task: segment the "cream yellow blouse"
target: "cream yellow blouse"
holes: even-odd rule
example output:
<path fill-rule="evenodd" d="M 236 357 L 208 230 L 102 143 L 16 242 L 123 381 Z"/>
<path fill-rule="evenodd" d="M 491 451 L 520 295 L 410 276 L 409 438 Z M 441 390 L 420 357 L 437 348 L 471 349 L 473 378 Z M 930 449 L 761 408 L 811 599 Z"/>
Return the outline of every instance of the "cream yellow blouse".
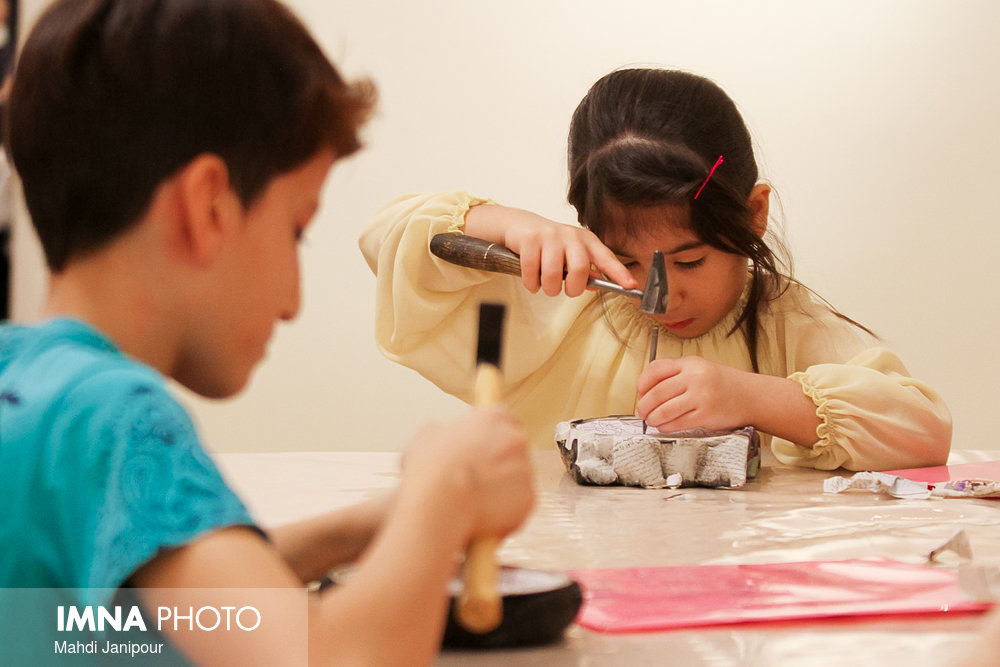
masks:
<path fill-rule="evenodd" d="M 571 419 L 634 413 L 637 378 L 647 362 L 652 320 L 627 298 L 588 292 L 577 298 L 528 293 L 516 277 L 454 266 L 429 254 L 428 242 L 435 233 L 461 230 L 468 207 L 486 201 L 461 192 L 401 196 L 381 210 L 359 238 L 362 251 L 377 280 L 375 336 L 383 355 L 415 370 L 453 396 L 470 402 L 476 349 L 478 305 L 481 301 L 504 302 L 508 307 L 502 363 L 508 406 L 524 423 L 536 448 L 553 448 L 555 423 Z M 794 285 L 760 314 L 759 372 L 795 379 L 814 402 L 821 421 L 815 443 L 806 448 L 774 437 L 769 446 L 781 462 L 823 469 L 880 470 L 945 463 L 950 448 L 951 416 L 942 398 L 927 385 L 910 377 L 898 357 L 840 318 L 801 287 Z M 660 328 L 658 358 L 695 355 L 747 371 L 752 369 L 744 338 L 738 333 L 729 335 L 742 303 L 712 330 L 697 338 L 681 339 Z"/>

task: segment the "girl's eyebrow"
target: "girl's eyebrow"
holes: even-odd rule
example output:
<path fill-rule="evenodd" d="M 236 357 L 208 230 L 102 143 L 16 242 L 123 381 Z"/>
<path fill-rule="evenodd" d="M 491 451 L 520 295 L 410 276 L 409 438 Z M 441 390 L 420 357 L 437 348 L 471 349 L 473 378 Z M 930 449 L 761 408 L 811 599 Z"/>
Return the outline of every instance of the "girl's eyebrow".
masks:
<path fill-rule="evenodd" d="M 695 240 L 683 243 L 667 251 L 665 254 L 677 254 L 684 251 L 698 248 L 705 245 L 704 241 Z"/>
<path fill-rule="evenodd" d="M 706 245 L 703 241 L 693 240 L 681 244 L 665 252 L 664 254 L 669 255 L 677 254 L 686 251 L 702 247 Z M 610 246 L 609 247 L 616 256 L 620 258 L 631 259 L 636 259 L 628 253 Z"/>

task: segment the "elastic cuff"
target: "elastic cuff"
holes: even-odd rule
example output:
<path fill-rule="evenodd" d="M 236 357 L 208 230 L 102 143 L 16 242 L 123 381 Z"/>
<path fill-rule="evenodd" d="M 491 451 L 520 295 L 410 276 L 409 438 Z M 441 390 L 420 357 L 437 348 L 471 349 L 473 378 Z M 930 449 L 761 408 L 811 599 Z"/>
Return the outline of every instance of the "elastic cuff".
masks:
<path fill-rule="evenodd" d="M 799 383 L 803 392 L 816 406 L 815 414 L 821 421 L 816 430 L 817 440 L 811 447 L 815 450 L 820 450 L 831 446 L 835 431 L 828 406 L 828 399 L 823 396 L 820 389 L 807 382 L 807 375 L 803 372 L 796 372 L 787 378 Z"/>
<path fill-rule="evenodd" d="M 460 233 L 464 234 L 465 218 L 466 214 L 472 207 L 483 204 L 498 204 L 493 199 L 482 199 L 466 193 L 461 198 L 454 212 L 446 230 L 447 233 Z"/>

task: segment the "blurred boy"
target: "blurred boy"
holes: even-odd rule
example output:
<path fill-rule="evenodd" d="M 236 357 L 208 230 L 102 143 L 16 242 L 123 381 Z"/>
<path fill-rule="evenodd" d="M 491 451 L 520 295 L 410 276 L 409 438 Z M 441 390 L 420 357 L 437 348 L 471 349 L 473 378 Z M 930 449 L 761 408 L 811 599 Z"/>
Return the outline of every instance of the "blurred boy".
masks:
<path fill-rule="evenodd" d="M 345 83 L 298 20 L 274 0 L 59 0 L 40 18 L 23 48 L 14 79 L 7 126 L 9 146 L 53 278 L 42 324 L 0 327 L 0 466 L 2 481 L 0 587 L 79 589 L 77 604 L 109 605 L 108 592 L 127 586 L 139 587 L 148 610 L 164 588 L 301 588 L 336 564 L 363 557 L 351 581 L 309 603 L 309 661 L 366 664 L 427 663 L 437 651 L 446 611 L 446 585 L 466 544 L 475 537 L 508 534 L 522 522 L 533 502 L 525 433 L 501 410 L 479 410 L 456 422 L 424 428 L 408 448 L 402 484 L 392 496 L 263 534 L 207 456 L 186 413 L 165 389 L 165 376 L 206 397 L 228 397 L 239 391 L 264 353 L 276 322 L 295 318 L 300 303 L 297 243 L 319 206 L 321 188 L 334 162 L 359 148 L 356 132 L 374 103 L 371 85 Z M 280 613 L 268 616 L 268 631 L 206 638 L 167 634 L 193 662 L 285 664 L 305 646 L 287 646 Z"/>

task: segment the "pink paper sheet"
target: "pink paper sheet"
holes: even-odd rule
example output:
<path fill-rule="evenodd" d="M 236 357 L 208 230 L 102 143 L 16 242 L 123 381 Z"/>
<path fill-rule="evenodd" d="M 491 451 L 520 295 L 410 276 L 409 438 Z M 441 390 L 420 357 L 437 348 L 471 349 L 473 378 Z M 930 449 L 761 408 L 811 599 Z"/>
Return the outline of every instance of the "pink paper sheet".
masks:
<path fill-rule="evenodd" d="M 842 561 L 604 569 L 584 569 L 569 571 L 584 589 L 584 602 L 576 623 L 591 630 L 608 633 L 650 631 L 723 624 L 845 616 L 974 611 L 985 610 L 989 605 L 968 600 L 959 587 L 954 572 L 882 558 Z"/>
<path fill-rule="evenodd" d="M 988 461 L 951 465 L 884 471 L 888 474 L 897 475 L 911 480 L 932 483 L 937 483 L 949 481 L 979 479 L 1000 480 L 1000 461 Z"/>

